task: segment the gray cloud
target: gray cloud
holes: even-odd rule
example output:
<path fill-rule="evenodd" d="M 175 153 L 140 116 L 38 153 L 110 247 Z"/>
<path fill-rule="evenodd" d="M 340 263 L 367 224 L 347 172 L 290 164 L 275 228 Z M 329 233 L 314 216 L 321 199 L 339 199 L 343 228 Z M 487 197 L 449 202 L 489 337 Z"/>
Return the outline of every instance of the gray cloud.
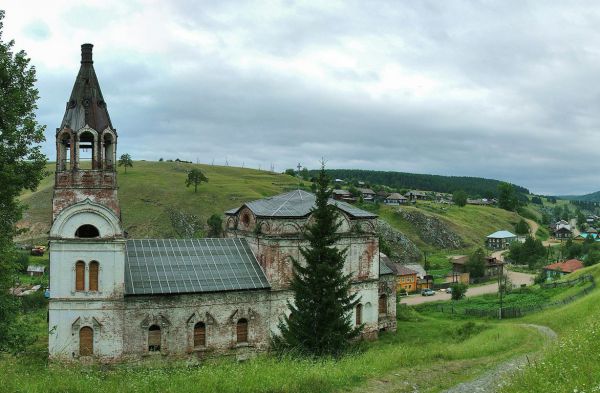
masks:
<path fill-rule="evenodd" d="M 600 173 L 596 150 L 600 142 L 598 109 L 600 102 L 600 34 L 595 28 L 600 20 L 600 7 L 594 3 L 482 2 L 319 2 L 314 4 L 213 2 L 175 1 L 161 9 L 162 20 L 142 22 L 148 10 L 134 2 L 112 13 L 109 6 L 99 9 L 88 6 L 57 12 L 63 22 L 78 20 L 69 27 L 80 32 L 95 31 L 95 65 L 114 125 L 119 129 L 119 149 L 138 159 L 178 158 L 204 162 L 266 168 L 273 164 L 279 172 L 300 162 L 313 169 L 324 156 L 330 167 L 375 169 L 494 178 L 510 181 L 539 192 L 556 194 L 593 192 L 600 188 L 595 173 Z M 40 95 L 39 121 L 50 125 L 45 150 L 53 157 L 54 128 L 59 125 L 76 73 L 79 58 L 72 58 L 73 69 L 52 67 L 52 59 L 32 56 L 38 70 Z M 122 41 L 104 41 L 102 35 L 133 21 L 149 35 L 158 32 L 166 37 L 152 51 L 152 43 L 122 37 Z M 80 42 L 67 39 L 68 45 L 78 46 Z"/>

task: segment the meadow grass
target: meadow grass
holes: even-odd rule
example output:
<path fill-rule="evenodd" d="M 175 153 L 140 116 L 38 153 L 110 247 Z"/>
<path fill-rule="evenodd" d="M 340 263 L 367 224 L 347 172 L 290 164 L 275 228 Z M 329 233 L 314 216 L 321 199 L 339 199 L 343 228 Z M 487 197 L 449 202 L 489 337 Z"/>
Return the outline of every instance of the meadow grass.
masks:
<path fill-rule="evenodd" d="M 331 359 L 313 360 L 274 356 L 265 354 L 241 363 L 224 358 L 198 363 L 155 358 L 138 364 L 125 364 L 106 366 L 47 365 L 42 350 L 36 355 L 5 356 L 0 359 L 1 391 L 20 392 L 142 392 L 146 393 L 159 392 L 331 392 L 362 385 L 367 380 L 394 372 L 411 374 L 418 371 L 422 375 L 427 375 L 430 370 L 443 368 L 445 364 L 459 365 L 464 373 L 438 375 L 439 380 L 433 385 L 428 381 L 423 381 L 425 387 L 449 386 L 463 379 L 469 372 L 480 371 L 502 360 L 520 353 L 529 352 L 541 347 L 543 340 L 536 332 L 518 325 L 480 324 L 465 327 L 464 322 L 418 317 L 399 321 L 397 333 L 383 333 L 378 341 L 361 343 L 354 352 L 338 360 Z M 32 318 L 44 326 L 42 313 L 37 313 Z M 44 338 L 40 337 L 36 349 L 43 349 Z"/>
<path fill-rule="evenodd" d="M 590 294 L 564 307 L 549 310 L 523 318 L 523 322 L 545 325 L 550 327 L 559 333 L 559 341 L 547 349 L 542 358 L 511 379 L 511 383 L 502 389 L 502 393 L 531 392 L 567 392 L 571 393 L 600 392 L 600 290 L 596 289 Z M 592 274 L 597 280 L 600 276 L 600 266 L 595 266 L 578 271 L 570 275 L 569 279 L 585 274 Z"/>
<path fill-rule="evenodd" d="M 285 175 L 245 168 L 218 166 L 172 162 L 135 161 L 133 168 L 129 168 L 126 175 L 121 167 L 118 172 L 119 198 L 124 228 L 131 236 L 140 238 L 173 237 L 177 236 L 168 216 L 168 209 L 174 209 L 200 217 L 204 223 L 213 213 L 221 215 L 227 210 L 239 206 L 248 201 L 274 195 L 298 187 L 298 179 Z M 48 164 L 49 174 L 43 180 L 36 192 L 25 192 L 20 199 L 28 206 L 20 225 L 31 228 L 31 232 L 20 237 L 25 238 L 43 239 L 49 229 L 51 218 L 51 203 L 54 180 L 54 164 Z M 185 187 L 186 174 L 193 168 L 199 168 L 209 179 L 208 183 L 201 183 L 196 194 L 193 187 Z"/>

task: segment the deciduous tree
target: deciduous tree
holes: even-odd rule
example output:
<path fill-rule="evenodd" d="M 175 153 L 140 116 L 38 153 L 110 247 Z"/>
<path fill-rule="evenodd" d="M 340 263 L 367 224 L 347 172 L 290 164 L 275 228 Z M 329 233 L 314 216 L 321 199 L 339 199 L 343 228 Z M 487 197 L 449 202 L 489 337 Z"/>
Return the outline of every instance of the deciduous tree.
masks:
<path fill-rule="evenodd" d="M 0 351 L 13 351 L 19 349 L 28 343 L 27 329 L 18 322 L 19 301 L 7 291 L 14 283 L 18 254 L 12 242 L 17 231 L 16 222 L 21 218 L 23 207 L 17 198 L 24 189 L 35 190 L 43 177 L 46 158 L 41 151 L 40 144 L 44 139 L 44 126 L 38 125 L 35 115 L 38 92 L 35 87 L 36 77 L 35 68 L 29 64 L 30 60 L 24 51 L 13 52 L 14 41 L 4 42 L 2 38 L 4 11 L 0 10 Z"/>
<path fill-rule="evenodd" d="M 453 193 L 453 201 L 456 205 L 460 207 L 464 207 L 466 205 L 467 201 L 467 195 L 465 191 L 461 190 L 458 190 Z"/>
<path fill-rule="evenodd" d="M 208 182 L 208 178 L 198 169 L 194 167 L 188 174 L 186 181 L 186 187 L 188 187 L 192 185 L 194 185 L 194 190 L 195 194 L 197 192 L 197 188 L 201 183 L 202 182 Z"/>
<path fill-rule="evenodd" d="M 119 167 L 123 166 L 125 170 L 125 173 L 127 173 L 127 167 L 133 167 L 133 162 L 131 156 L 127 153 L 123 154 L 122 154 L 119 159 L 118 164 Z"/>

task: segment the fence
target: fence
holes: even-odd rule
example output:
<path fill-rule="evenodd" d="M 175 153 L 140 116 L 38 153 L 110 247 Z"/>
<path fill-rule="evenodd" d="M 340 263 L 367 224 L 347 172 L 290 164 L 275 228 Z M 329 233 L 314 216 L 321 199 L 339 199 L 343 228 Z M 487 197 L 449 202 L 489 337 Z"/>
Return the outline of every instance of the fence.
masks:
<path fill-rule="evenodd" d="M 593 276 L 589 275 L 585 275 L 576 279 L 565 281 L 542 284 L 541 287 L 545 289 L 560 287 L 571 287 L 583 282 L 589 282 L 592 284 L 579 292 L 564 299 L 548 303 L 523 307 L 503 307 L 501 310 L 501 318 L 517 318 L 532 312 L 536 312 L 550 308 L 568 304 L 590 293 L 596 286 Z M 453 305 L 438 305 L 437 311 L 450 314 L 482 317 L 499 318 L 500 309 L 479 309 L 457 308 Z"/>

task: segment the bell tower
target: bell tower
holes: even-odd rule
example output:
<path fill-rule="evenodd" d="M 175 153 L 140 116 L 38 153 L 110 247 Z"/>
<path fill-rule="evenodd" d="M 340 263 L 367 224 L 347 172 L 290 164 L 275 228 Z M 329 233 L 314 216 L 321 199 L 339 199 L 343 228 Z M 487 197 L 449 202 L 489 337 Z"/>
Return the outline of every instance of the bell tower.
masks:
<path fill-rule="evenodd" d="M 117 192 L 117 179 L 115 167 L 117 135 L 112 125 L 93 66 L 92 44 L 83 44 L 80 68 L 60 127 L 56 133 L 57 158 L 53 199 L 53 215 L 49 238 L 50 252 L 49 352 L 51 359 L 73 360 L 81 358 L 116 359 L 122 355 L 123 310 L 125 286 L 124 282 L 125 252 L 126 244 L 120 218 L 120 210 Z"/>
<path fill-rule="evenodd" d="M 116 158 L 117 134 L 112 125 L 93 65 L 92 44 L 82 44 L 81 49 L 81 66 L 71 93 L 60 128 L 56 129 L 56 148 L 57 154 L 53 203 L 53 221 L 57 219 L 58 214 L 67 207 L 87 199 L 107 207 L 120 217 L 120 210 L 117 193 Z"/>

